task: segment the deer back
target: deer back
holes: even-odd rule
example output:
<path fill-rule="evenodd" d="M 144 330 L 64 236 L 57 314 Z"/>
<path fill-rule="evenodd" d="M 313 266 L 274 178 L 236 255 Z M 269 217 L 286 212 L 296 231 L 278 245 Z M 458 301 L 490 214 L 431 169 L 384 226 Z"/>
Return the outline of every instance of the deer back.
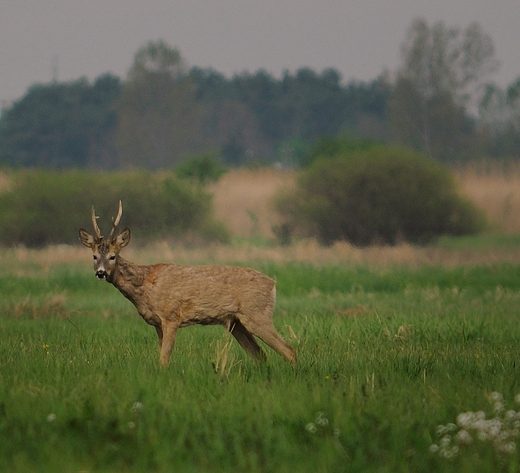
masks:
<path fill-rule="evenodd" d="M 181 326 L 197 323 L 208 324 L 225 324 L 227 317 L 240 314 L 257 316 L 262 313 L 271 313 L 275 303 L 276 294 L 275 281 L 255 269 L 231 266 L 192 266 L 172 264 L 158 264 L 140 268 L 144 268 L 142 272 L 133 270 L 134 277 L 127 278 L 123 269 L 119 271 L 120 277 L 114 283 L 136 306 L 140 313 L 152 313 L 162 318 L 177 317 Z"/>

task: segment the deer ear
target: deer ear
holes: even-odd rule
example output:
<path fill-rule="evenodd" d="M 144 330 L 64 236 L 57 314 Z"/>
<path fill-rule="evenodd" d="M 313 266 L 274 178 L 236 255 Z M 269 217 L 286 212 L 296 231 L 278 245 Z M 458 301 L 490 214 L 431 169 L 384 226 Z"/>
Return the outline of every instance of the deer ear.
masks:
<path fill-rule="evenodd" d="M 130 241 L 131 235 L 131 233 L 129 228 L 125 228 L 117 237 L 116 239 L 116 243 L 119 248 L 123 248 L 123 247 L 127 246 Z"/>
<path fill-rule="evenodd" d="M 79 231 L 79 238 L 82 244 L 87 247 L 92 249 L 95 243 L 94 237 L 88 232 L 82 228 Z"/>

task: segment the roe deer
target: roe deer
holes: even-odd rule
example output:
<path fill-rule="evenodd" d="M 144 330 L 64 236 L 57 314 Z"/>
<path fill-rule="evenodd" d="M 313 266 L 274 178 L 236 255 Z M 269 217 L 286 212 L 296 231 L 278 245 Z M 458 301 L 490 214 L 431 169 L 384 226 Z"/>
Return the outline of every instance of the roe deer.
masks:
<path fill-rule="evenodd" d="M 81 243 L 93 251 L 95 277 L 109 281 L 128 299 L 133 303 L 144 320 L 156 329 L 160 345 L 160 361 L 162 365 L 168 365 L 178 329 L 195 324 L 219 324 L 224 326 L 235 338 L 245 351 L 258 360 L 265 360 L 266 356 L 254 337 L 258 337 L 291 363 L 296 360 L 295 350 L 279 334 L 273 325 L 272 318 L 276 295 L 275 281 L 255 269 L 232 266 L 194 266 L 170 264 L 136 265 L 122 258 L 119 253 L 130 242 L 130 229 L 126 228 L 116 235 L 116 229 L 122 216 L 122 205 L 120 200 L 118 213 L 108 238 L 102 237 L 93 206 L 91 212 L 94 235 L 83 229 L 78 230 Z"/>

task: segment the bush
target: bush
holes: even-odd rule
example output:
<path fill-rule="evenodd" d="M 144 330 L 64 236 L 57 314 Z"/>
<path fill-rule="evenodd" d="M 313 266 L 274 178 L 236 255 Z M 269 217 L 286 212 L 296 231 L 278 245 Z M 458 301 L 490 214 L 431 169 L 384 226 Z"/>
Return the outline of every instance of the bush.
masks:
<path fill-rule="evenodd" d="M 376 148 L 381 148 L 382 143 L 370 138 L 342 138 L 326 137 L 317 141 L 315 145 L 309 151 L 302 163 L 304 168 L 309 166 L 319 159 L 335 157 L 339 155 L 351 155 L 360 152 L 364 152 Z"/>
<path fill-rule="evenodd" d="M 378 146 L 352 153 L 344 153 L 316 160 L 308 169 L 301 173 L 295 190 L 286 192 L 277 198 L 276 205 L 285 220 L 283 224 L 293 232 L 315 237 L 322 243 L 329 244 L 338 240 L 346 240 L 356 245 L 383 244 L 395 244 L 401 241 L 423 244 L 441 235 L 463 235 L 476 233 L 484 227 L 484 216 L 470 202 L 459 195 L 453 175 L 445 168 L 419 154 L 402 149 Z"/>
<path fill-rule="evenodd" d="M 0 194 L 0 242 L 6 245 L 21 244 L 32 247 L 58 243 L 76 243 L 78 230 L 81 226 L 91 231 L 90 209 L 94 204 L 102 233 L 106 235 L 110 231 L 111 218 L 115 216 L 119 199 L 123 201 L 123 217 L 121 227 L 128 226 L 134 230 L 133 234 L 138 240 L 151 239 L 195 237 L 200 240 L 201 234 L 205 240 L 229 238 L 225 230 L 213 221 L 211 196 L 199 187 L 172 177 L 163 177 L 145 172 L 117 173 L 98 173 L 78 171 L 59 172 L 43 171 L 21 171 L 13 174 L 13 182 L 8 191 Z"/>
<path fill-rule="evenodd" d="M 219 180 L 221 176 L 227 172 L 228 170 L 221 162 L 218 156 L 211 153 L 207 153 L 205 154 L 197 155 L 190 158 L 183 163 L 175 167 L 174 172 L 181 179 L 186 179 L 204 186 L 205 185 Z"/>

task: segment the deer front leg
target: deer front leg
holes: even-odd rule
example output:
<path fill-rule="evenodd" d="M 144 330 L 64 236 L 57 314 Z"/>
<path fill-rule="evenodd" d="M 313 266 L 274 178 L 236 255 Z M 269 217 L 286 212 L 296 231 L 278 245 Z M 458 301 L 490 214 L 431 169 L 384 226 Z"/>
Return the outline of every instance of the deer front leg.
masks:
<path fill-rule="evenodd" d="M 160 348 L 160 362 L 162 366 L 168 366 L 170 358 L 175 342 L 176 333 L 179 325 L 170 322 L 168 323 L 163 323 L 162 327 L 161 329 L 157 329 L 158 335 L 160 330 L 163 336 L 159 335 L 159 336 L 161 345 Z"/>

